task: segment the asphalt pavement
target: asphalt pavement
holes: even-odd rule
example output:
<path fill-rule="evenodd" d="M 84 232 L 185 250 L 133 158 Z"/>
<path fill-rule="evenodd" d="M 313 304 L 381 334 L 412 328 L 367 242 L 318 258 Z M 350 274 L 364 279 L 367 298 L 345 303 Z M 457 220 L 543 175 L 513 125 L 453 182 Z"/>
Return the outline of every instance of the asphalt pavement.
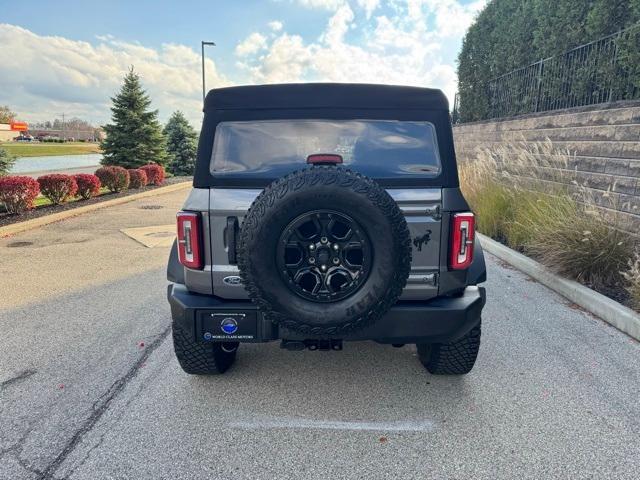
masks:
<path fill-rule="evenodd" d="M 278 343 L 241 346 L 235 366 L 223 377 L 195 377 L 184 374 L 173 357 L 165 277 L 166 247 L 149 248 L 123 234 L 120 229 L 171 224 L 187 192 L 181 191 L 113 207 L 0 240 L 0 479 L 200 479 L 361 478 L 365 479 L 637 478 L 640 470 L 640 344 L 525 276 L 488 255 L 487 305 L 484 311 L 481 351 L 475 369 L 465 377 L 430 376 L 419 363 L 413 345 L 398 349 L 369 342 L 346 344 L 343 352 L 290 352 L 279 349 Z"/>

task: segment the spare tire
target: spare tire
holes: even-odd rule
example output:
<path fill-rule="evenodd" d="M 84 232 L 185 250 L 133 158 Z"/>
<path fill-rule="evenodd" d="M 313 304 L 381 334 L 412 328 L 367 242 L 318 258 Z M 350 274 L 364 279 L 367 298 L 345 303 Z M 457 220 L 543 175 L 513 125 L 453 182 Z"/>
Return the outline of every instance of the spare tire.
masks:
<path fill-rule="evenodd" d="M 238 256 L 238 264 L 245 289 L 267 318 L 289 330 L 315 336 L 334 336 L 358 330 L 377 321 L 397 300 L 406 284 L 411 262 L 411 248 L 409 231 L 402 212 L 387 192 L 374 181 L 353 171 L 336 166 L 314 166 L 288 175 L 272 183 L 255 199 L 244 219 L 241 229 Z"/>

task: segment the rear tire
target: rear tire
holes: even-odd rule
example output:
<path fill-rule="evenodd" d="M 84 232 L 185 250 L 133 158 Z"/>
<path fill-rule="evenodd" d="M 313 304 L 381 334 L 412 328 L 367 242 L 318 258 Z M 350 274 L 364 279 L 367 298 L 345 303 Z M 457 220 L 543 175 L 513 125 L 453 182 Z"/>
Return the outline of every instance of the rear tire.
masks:
<path fill-rule="evenodd" d="M 469 373 L 472 369 L 474 365 L 479 351 L 481 332 L 481 326 L 479 324 L 462 337 L 454 342 L 443 344 L 417 344 L 418 355 L 421 362 L 430 373 L 436 375 L 461 375 Z"/>
<path fill-rule="evenodd" d="M 196 375 L 212 375 L 221 374 L 228 370 L 235 360 L 239 342 L 213 343 L 196 342 L 188 333 L 174 322 L 173 325 L 173 336 L 174 350 L 179 363 L 181 367 L 186 373 Z"/>

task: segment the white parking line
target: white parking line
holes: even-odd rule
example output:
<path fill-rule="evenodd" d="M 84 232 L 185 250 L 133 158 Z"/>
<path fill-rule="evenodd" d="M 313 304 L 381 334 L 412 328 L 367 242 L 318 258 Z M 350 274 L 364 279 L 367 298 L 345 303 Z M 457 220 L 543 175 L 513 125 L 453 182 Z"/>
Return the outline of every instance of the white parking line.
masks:
<path fill-rule="evenodd" d="M 289 429 L 340 430 L 363 431 L 394 432 L 422 432 L 435 430 L 435 422 L 430 420 L 377 421 L 372 422 L 362 421 L 338 421 L 300 418 L 292 417 L 264 417 L 247 420 L 238 420 L 230 422 L 231 427 L 249 430 L 274 429 Z"/>

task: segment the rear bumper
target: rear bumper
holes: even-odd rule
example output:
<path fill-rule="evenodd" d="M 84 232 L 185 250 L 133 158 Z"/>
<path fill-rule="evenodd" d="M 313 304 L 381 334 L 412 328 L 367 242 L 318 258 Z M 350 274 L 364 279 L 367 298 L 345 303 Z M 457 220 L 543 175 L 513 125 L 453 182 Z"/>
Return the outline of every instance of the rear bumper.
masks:
<path fill-rule="evenodd" d="M 377 323 L 357 332 L 337 337 L 345 341 L 374 340 L 383 343 L 444 343 L 456 340 L 465 334 L 480 322 L 481 312 L 486 300 L 485 288 L 470 285 L 461 296 L 436 298 L 430 301 L 401 301 L 396 303 Z M 279 327 L 263 317 L 261 313 L 253 303 L 246 301 L 225 300 L 217 297 L 197 294 L 188 291 L 183 284 L 170 284 L 168 288 L 168 297 L 174 322 L 193 335 L 194 340 L 205 341 L 215 341 L 266 342 L 280 339 L 295 340 L 305 340 L 309 338 Z M 238 325 L 234 334 L 225 333 L 221 327 L 221 322 L 230 318 Z"/>

